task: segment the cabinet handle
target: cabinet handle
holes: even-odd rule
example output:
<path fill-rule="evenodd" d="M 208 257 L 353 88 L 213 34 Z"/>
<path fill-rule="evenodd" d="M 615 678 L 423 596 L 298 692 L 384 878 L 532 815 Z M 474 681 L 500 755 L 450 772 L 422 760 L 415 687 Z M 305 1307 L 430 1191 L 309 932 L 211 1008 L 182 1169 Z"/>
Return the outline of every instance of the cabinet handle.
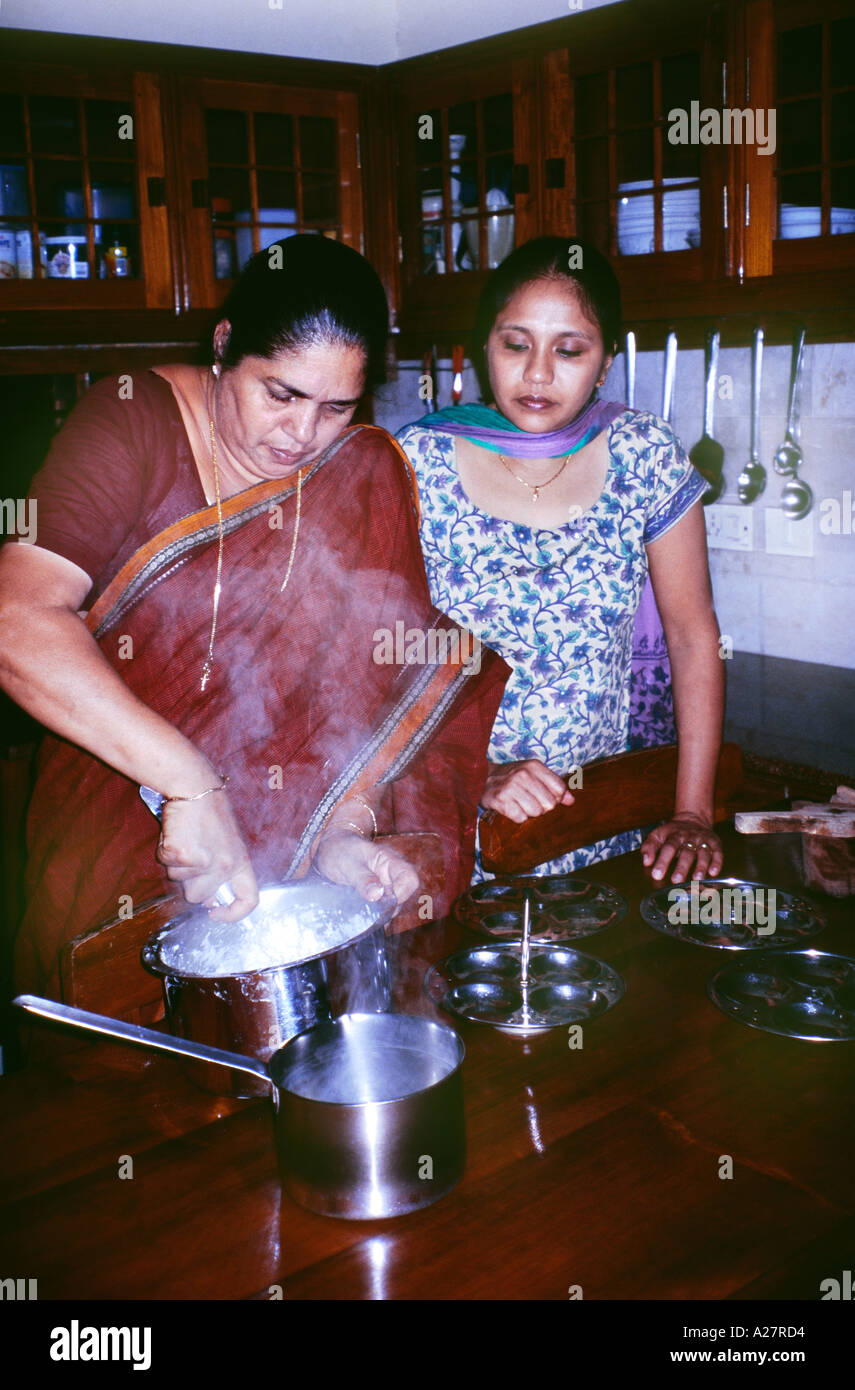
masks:
<path fill-rule="evenodd" d="M 722 63 L 722 81 L 721 85 L 722 89 L 722 106 L 727 106 L 727 62 L 725 59 Z"/>
<path fill-rule="evenodd" d="M 208 180 L 203 178 L 199 178 L 191 180 L 191 199 L 193 208 L 207 208 L 209 204 L 208 191 Z"/>
<path fill-rule="evenodd" d="M 750 104 L 750 56 L 746 56 L 745 63 L 745 77 L 746 93 L 745 95 L 746 105 Z"/>
<path fill-rule="evenodd" d="M 166 206 L 166 191 L 165 178 L 161 177 L 148 177 L 147 182 L 147 188 L 148 204 L 150 208 Z"/>
<path fill-rule="evenodd" d="M 744 224 L 746 227 L 750 226 L 750 183 L 746 182 L 745 187 L 745 213 Z"/>
<path fill-rule="evenodd" d="M 547 189 L 559 189 L 565 187 L 565 158 L 547 158 L 545 162 L 545 185 Z"/>
<path fill-rule="evenodd" d="M 514 195 L 528 193 L 530 185 L 529 182 L 529 167 L 527 163 L 513 165 L 512 178 L 512 191 Z"/>
<path fill-rule="evenodd" d="M 728 194 L 728 188 L 726 184 L 722 186 L 722 225 L 724 230 L 729 229 Z"/>

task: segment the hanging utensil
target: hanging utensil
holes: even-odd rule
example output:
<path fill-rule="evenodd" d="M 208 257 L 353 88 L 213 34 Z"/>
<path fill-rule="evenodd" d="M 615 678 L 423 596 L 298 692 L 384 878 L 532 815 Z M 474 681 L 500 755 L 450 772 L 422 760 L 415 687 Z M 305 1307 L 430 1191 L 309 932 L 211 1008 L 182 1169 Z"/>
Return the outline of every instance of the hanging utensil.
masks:
<path fill-rule="evenodd" d="M 774 464 L 777 473 L 788 477 L 781 494 L 781 508 L 788 520 L 801 520 L 809 514 L 813 503 L 812 489 L 798 476 L 798 468 L 803 464 L 803 456 L 800 444 L 799 389 L 806 331 L 801 327 L 796 334 L 793 347 L 787 427 L 785 439 L 775 455 Z"/>
<path fill-rule="evenodd" d="M 464 345 L 454 345 L 452 355 L 453 380 L 452 385 L 452 402 L 455 406 L 460 403 L 463 391 Z"/>
<path fill-rule="evenodd" d="M 437 369 L 436 348 L 433 346 L 424 353 L 422 363 L 422 378 L 427 377 L 429 394 L 426 399 L 428 413 L 432 413 L 438 409 L 437 398 Z"/>
<path fill-rule="evenodd" d="M 670 331 L 666 341 L 661 418 L 671 424 L 672 417 L 678 343 L 676 332 Z"/>
<path fill-rule="evenodd" d="M 763 492 L 766 482 L 766 471 L 760 462 L 759 451 L 759 408 L 762 372 L 762 360 L 764 333 L 763 328 L 755 328 L 754 333 L 752 360 L 751 395 L 751 437 L 749 461 L 737 479 L 737 489 L 739 501 L 744 504 L 750 504 Z"/>
<path fill-rule="evenodd" d="M 631 408 L 635 407 L 636 352 L 636 334 L 630 330 L 626 335 L 625 358 L 626 388 L 626 405 Z"/>
<path fill-rule="evenodd" d="M 812 490 L 801 478 L 795 477 L 787 481 L 782 491 L 781 502 L 781 508 L 788 520 L 800 520 L 805 518 L 811 510 L 813 502 Z"/>
<path fill-rule="evenodd" d="M 806 333 L 804 328 L 799 328 L 794 339 L 792 355 L 787 424 L 785 438 L 775 454 L 773 462 L 776 473 L 782 476 L 794 476 L 802 462 L 802 454 L 797 439 L 797 418 L 799 389 Z"/>
<path fill-rule="evenodd" d="M 723 472 L 724 450 L 721 444 L 713 438 L 713 422 L 715 387 L 717 382 L 720 335 L 717 329 L 707 333 L 705 349 L 704 427 L 701 439 L 694 445 L 689 454 L 690 460 L 704 478 L 712 484 L 712 490 L 704 494 L 703 505 L 709 505 L 717 501 L 723 490 L 724 485 Z"/>

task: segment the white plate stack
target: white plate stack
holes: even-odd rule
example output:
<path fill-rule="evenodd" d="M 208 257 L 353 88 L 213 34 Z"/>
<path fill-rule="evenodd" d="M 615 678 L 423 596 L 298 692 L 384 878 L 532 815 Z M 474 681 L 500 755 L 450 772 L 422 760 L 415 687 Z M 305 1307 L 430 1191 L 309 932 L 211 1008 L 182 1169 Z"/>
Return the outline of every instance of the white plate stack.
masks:
<path fill-rule="evenodd" d="M 622 183 L 618 187 L 618 250 L 621 255 L 649 254 L 655 250 L 654 201 L 652 180 Z M 668 251 L 683 250 L 700 245 L 700 192 L 698 186 L 673 188 L 674 184 L 685 184 L 685 180 L 677 178 L 662 179 L 663 195 L 663 250 Z"/>
<path fill-rule="evenodd" d="M 817 206 L 805 206 L 782 203 L 780 210 L 780 225 L 779 238 L 784 239 L 796 239 L 819 236 L 821 232 L 821 208 Z M 845 208 L 831 207 L 831 234 L 835 235 L 855 233 L 855 208 Z"/>

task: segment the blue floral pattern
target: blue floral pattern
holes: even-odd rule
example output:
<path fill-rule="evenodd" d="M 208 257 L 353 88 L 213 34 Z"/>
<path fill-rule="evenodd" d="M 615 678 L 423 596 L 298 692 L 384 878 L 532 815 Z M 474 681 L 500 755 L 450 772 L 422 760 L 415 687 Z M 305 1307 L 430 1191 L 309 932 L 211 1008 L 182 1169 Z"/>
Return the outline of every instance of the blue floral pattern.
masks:
<path fill-rule="evenodd" d="M 664 534 L 701 497 L 707 485 L 688 460 L 671 428 L 652 413 L 626 409 L 608 427 L 609 463 L 603 494 L 577 521 L 555 529 L 540 529 L 493 517 L 472 504 L 459 483 L 453 436 L 411 425 L 397 435 L 415 470 L 420 491 L 420 536 L 433 603 L 499 653 L 513 669 L 492 732 L 489 755 L 496 762 L 537 759 L 559 773 L 630 748 L 632 733 L 630 672 L 635 617 L 647 575 L 646 544 Z M 538 874 L 568 872 L 638 846 L 641 832 L 631 831 L 572 852 L 535 870 Z M 667 679 L 657 683 L 654 661 L 648 698 L 667 720 Z M 475 879 L 487 876 L 478 865 Z"/>

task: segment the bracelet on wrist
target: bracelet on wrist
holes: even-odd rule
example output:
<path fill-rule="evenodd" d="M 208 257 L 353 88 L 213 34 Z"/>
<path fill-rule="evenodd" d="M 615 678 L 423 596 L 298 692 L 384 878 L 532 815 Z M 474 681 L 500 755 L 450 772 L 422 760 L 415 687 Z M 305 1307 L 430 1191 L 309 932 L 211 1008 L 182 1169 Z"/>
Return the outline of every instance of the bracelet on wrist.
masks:
<path fill-rule="evenodd" d="M 167 804 L 173 802 L 192 802 L 200 800 L 210 794 L 224 790 L 230 778 L 224 774 L 219 774 L 220 778 L 219 785 L 207 788 L 201 792 L 191 796 L 183 796 L 179 795 L 169 796 L 163 796 L 163 804 Z"/>
<path fill-rule="evenodd" d="M 373 809 L 370 804 L 357 794 L 352 794 L 352 799 L 358 802 L 363 808 L 367 810 L 371 818 L 372 824 L 372 831 L 371 838 L 375 839 L 378 833 L 378 823 Z"/>

